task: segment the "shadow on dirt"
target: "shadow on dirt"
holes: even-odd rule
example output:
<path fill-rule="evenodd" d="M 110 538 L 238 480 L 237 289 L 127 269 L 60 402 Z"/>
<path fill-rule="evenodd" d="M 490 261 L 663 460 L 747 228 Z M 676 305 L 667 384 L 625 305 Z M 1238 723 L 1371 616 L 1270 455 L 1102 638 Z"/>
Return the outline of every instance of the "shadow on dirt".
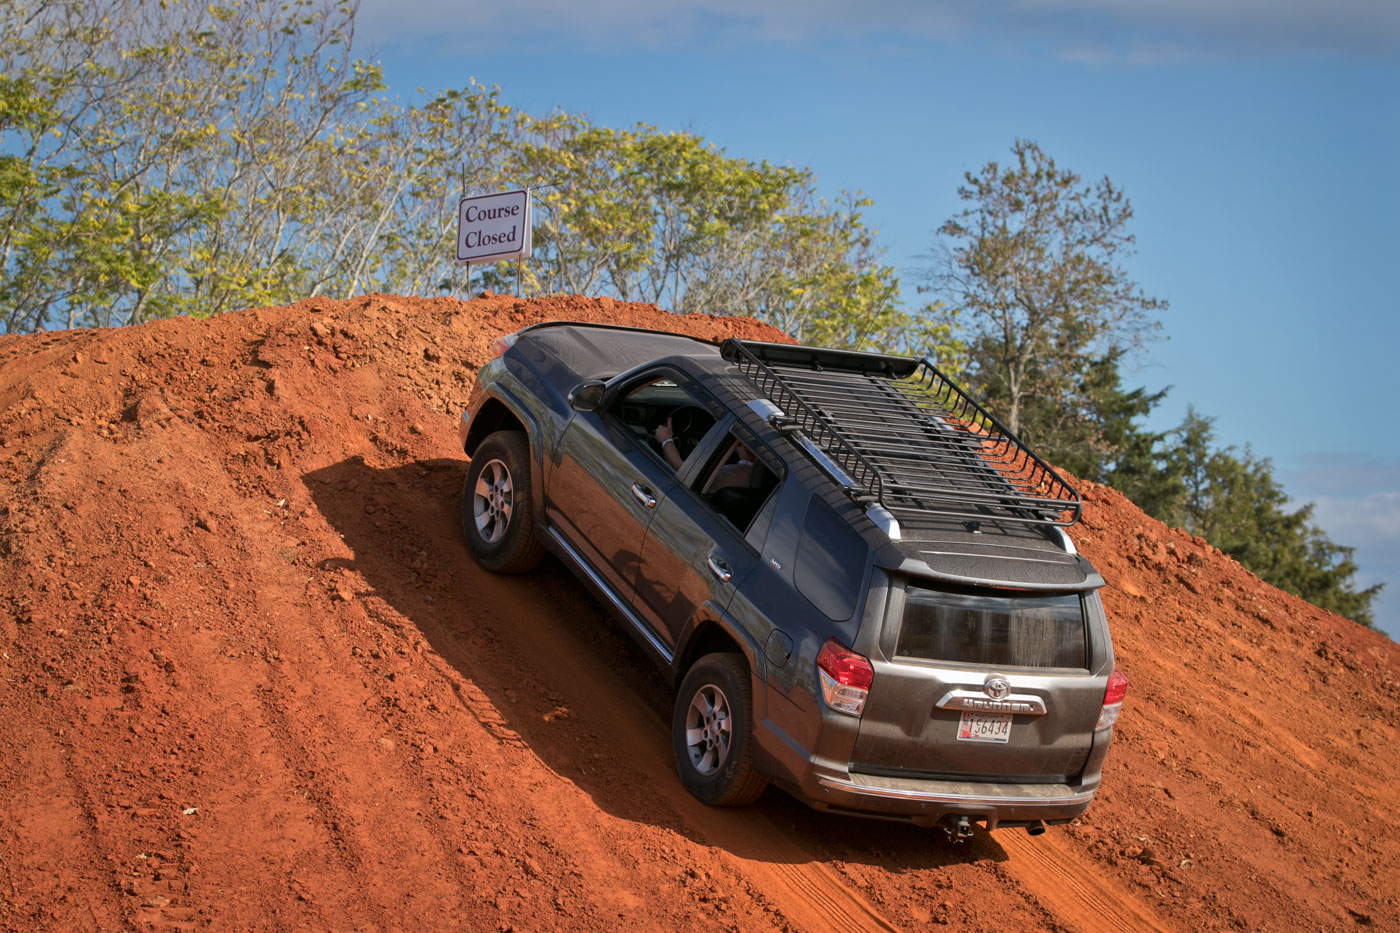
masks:
<path fill-rule="evenodd" d="M 1004 848 L 985 832 L 958 846 L 947 842 L 941 831 L 821 814 L 770 788 L 755 806 L 732 811 L 705 807 L 689 797 L 674 774 L 669 733 L 671 687 L 632 640 L 561 563 L 549 556 L 533 573 L 512 578 L 484 572 L 473 563 L 461 539 L 457 509 L 466 461 L 448 459 L 419 461 L 391 468 L 374 468 L 356 456 L 302 477 L 321 512 L 355 556 L 328 562 L 358 571 L 376 596 L 414 625 L 444 660 L 485 694 L 493 707 L 488 732 L 498 734 L 500 718 L 547 767 L 576 784 L 605 812 L 632 821 L 668 828 L 704 844 L 721 846 L 744 858 L 773 862 L 842 861 L 877 864 L 894 871 L 935 868 L 952 863 L 1007 860 Z"/>

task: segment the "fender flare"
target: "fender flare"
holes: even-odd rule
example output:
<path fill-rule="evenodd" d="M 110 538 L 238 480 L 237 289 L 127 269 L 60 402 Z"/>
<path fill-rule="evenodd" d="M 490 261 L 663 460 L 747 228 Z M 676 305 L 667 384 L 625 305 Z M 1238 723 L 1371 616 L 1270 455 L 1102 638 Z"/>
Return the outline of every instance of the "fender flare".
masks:
<path fill-rule="evenodd" d="M 538 419 L 513 391 L 497 382 L 487 394 L 487 400 L 468 426 L 463 445 L 463 452 L 478 445 L 485 437 L 502 428 L 493 425 L 489 430 L 479 426 L 479 419 L 482 411 L 493 402 L 503 407 L 521 426 L 526 434 L 536 479 L 533 484 L 532 505 L 537 515 L 543 515 L 544 497 L 544 464 L 545 460 Z"/>
<path fill-rule="evenodd" d="M 710 600 L 705 600 L 692 614 L 678 643 L 678 649 L 673 657 L 672 670 L 674 686 L 678 686 L 690 666 L 700 657 L 714 650 L 714 642 L 720 639 L 728 640 L 744 656 L 754 682 L 754 714 L 756 721 L 766 706 L 766 659 L 760 642 L 746 629 L 738 624 L 729 613 Z"/>

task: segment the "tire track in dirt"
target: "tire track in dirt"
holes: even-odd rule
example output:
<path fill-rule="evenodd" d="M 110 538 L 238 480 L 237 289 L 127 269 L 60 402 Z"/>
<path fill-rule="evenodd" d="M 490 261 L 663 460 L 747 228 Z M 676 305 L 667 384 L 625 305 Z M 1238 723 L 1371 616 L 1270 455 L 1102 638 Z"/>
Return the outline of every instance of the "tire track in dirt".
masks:
<path fill-rule="evenodd" d="M 800 920 L 802 929 L 812 931 L 887 933 L 900 929 L 884 917 L 863 896 L 847 887 L 831 869 L 821 862 L 797 862 L 798 858 L 812 858 L 795 844 L 786 842 L 781 830 L 767 819 L 751 813 L 749 827 L 728 827 L 714 835 L 717 845 L 733 847 L 736 841 L 747 834 L 744 848 L 754 850 L 758 857 L 738 859 L 747 875 L 763 881 L 764 890 L 783 893 L 780 902 L 786 914 Z"/>
<path fill-rule="evenodd" d="M 95 829 L 95 809 L 85 776 L 61 737 L 74 723 L 65 724 L 7 723 L 0 738 L 7 766 L 0 774 L 0 790 L 15 808 L 26 814 L 25 818 L 0 822 L 0 927 L 39 929 L 113 929 L 122 925 L 123 910 L 114 893 L 107 857 L 115 854 Z M 65 883 L 52 869 L 60 865 L 94 883 L 81 887 Z"/>
<path fill-rule="evenodd" d="M 611 741 L 621 758 L 640 771 L 690 829 L 722 853 L 722 859 L 749 878 L 796 928 L 813 933 L 887 933 L 898 928 L 883 918 L 866 899 L 846 886 L 827 868 L 750 808 L 739 810 L 715 810 L 694 799 L 681 787 L 669 755 L 668 724 L 617 681 L 610 682 L 590 672 L 582 677 L 573 661 L 579 655 L 569 645 L 558 643 L 553 626 L 564 626 L 562 618 L 549 616 L 559 610 L 538 600 L 538 590 L 522 587 L 523 605 L 512 606 L 510 596 L 501 596 L 495 605 L 519 610 L 511 614 L 521 623 L 514 632 L 524 645 L 529 645 L 541 676 L 571 698 L 571 706 L 585 722 L 612 723 Z M 549 630 L 540 624 L 548 619 Z"/>
<path fill-rule="evenodd" d="M 1174 928 L 1167 925 L 1149 910 L 1142 909 L 1135 901 L 1090 866 L 1083 864 L 1062 841 L 1052 836 L 1053 830 L 1037 837 L 1030 837 L 1018 831 L 999 831 L 995 837 L 1011 858 L 1006 868 L 1057 921 L 1080 933 L 1120 933 L 1127 930 L 1155 933 L 1174 933 Z"/>
<path fill-rule="evenodd" d="M 527 586 L 520 578 L 497 578 L 469 565 L 453 515 L 435 522 L 435 544 L 444 555 L 462 562 L 457 589 L 492 607 L 492 618 L 509 619 L 511 624 L 492 627 L 496 635 L 508 640 L 531 674 L 569 698 L 570 714 L 584 724 L 608 724 L 608 744 L 658 792 L 679 818 L 707 844 L 721 851 L 721 858 L 745 877 L 798 929 L 820 933 L 887 933 L 897 929 L 864 897 L 847 886 L 816 855 L 802 848 L 753 808 L 730 810 L 710 808 L 689 795 L 678 781 L 670 755 L 669 726 L 652 699 L 644 699 L 628 687 L 626 677 L 608 677 L 578 660 L 594 652 L 584 631 L 591 625 L 606 625 L 599 610 L 582 603 L 581 584 L 537 579 Z M 437 647 L 454 667 L 471 659 L 456 654 L 451 644 Z M 432 502 L 441 492 L 426 486 L 415 493 Z M 467 688 L 474 697 L 480 688 Z"/>

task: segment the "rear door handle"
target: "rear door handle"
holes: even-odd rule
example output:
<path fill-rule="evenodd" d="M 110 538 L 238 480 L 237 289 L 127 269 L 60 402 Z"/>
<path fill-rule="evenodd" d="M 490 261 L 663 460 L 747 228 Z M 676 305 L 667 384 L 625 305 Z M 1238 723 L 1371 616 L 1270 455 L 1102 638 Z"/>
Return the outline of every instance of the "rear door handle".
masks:
<path fill-rule="evenodd" d="M 657 500 L 651 490 L 640 483 L 635 483 L 631 486 L 631 490 L 635 498 L 648 510 L 654 510 L 657 505 Z"/>
<path fill-rule="evenodd" d="M 725 561 L 721 558 L 712 555 L 707 558 L 707 565 L 714 576 L 722 583 L 728 583 L 732 577 L 732 572 Z"/>

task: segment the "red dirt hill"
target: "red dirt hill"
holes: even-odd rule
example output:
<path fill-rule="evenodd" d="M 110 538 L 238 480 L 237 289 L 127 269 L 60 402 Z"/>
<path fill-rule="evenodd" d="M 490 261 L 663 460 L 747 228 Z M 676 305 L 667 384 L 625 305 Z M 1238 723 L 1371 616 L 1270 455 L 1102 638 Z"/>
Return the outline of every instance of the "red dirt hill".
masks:
<path fill-rule="evenodd" d="M 0 928 L 7 930 L 877 930 L 946 924 L 967 930 L 1398 930 L 1400 645 L 1272 589 L 1209 546 L 1147 518 L 1114 490 L 1082 483 L 1086 516 L 1073 537 L 1104 575 L 1119 663 L 1133 682 L 1099 797 L 1085 818 L 1036 838 L 1004 830 L 958 846 L 909 827 L 817 815 L 775 791 L 744 811 L 715 811 L 691 801 L 671 772 L 667 688 L 568 573 L 550 560 L 529 578 L 497 578 L 476 569 L 461 547 L 455 507 L 466 461 L 455 447 L 455 419 L 495 336 L 555 317 L 604 321 L 714 336 L 780 337 L 752 320 L 673 315 L 607 300 L 419 300 L 377 295 L 121 329 L 0 337 L 0 789 Z"/>

